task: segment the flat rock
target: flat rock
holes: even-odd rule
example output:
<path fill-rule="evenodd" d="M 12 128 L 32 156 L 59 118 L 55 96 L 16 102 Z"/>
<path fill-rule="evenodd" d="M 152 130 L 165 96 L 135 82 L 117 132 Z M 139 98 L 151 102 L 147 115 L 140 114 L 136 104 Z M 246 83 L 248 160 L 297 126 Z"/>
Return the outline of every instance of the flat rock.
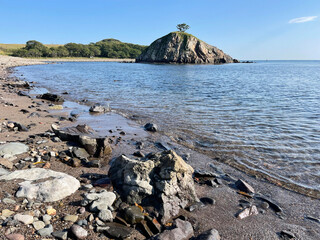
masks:
<path fill-rule="evenodd" d="M 76 215 L 66 215 L 63 220 L 66 221 L 72 222 L 73 223 L 77 221 L 78 220 L 78 216 Z"/>
<path fill-rule="evenodd" d="M 12 211 L 8 209 L 3 209 L 5 210 L 2 210 L 1 216 L 4 218 L 6 218 L 14 214 L 15 212 Z"/>
<path fill-rule="evenodd" d="M 113 216 L 111 211 L 109 210 L 101 210 L 98 215 L 99 219 L 101 219 L 103 221 L 108 222 L 112 222 L 113 220 Z"/>
<path fill-rule="evenodd" d="M 242 179 L 238 179 L 235 183 L 235 186 L 241 191 L 248 193 L 255 193 L 255 192 L 254 188 L 243 180 Z"/>
<path fill-rule="evenodd" d="M 2 168 L 0 168 L 0 176 L 6 175 L 10 173 L 10 172 Z"/>
<path fill-rule="evenodd" d="M 16 193 L 16 197 L 21 197 L 29 199 L 34 199 L 41 202 L 51 202 L 58 201 L 74 193 L 80 186 L 80 182 L 75 178 L 67 174 L 46 169 L 38 168 L 31 169 L 23 170 L 18 170 L 6 175 L 0 177 L 0 180 L 4 180 L 9 181 L 19 179 L 27 180 L 20 183 L 18 191 Z M 34 181 L 38 181 L 40 180 L 42 181 L 33 183 Z"/>
<path fill-rule="evenodd" d="M 106 226 L 103 230 L 109 234 L 112 238 L 121 239 L 125 239 L 131 235 L 134 231 L 134 229 L 120 224 L 118 223 L 106 223 Z"/>
<path fill-rule="evenodd" d="M 16 220 L 26 225 L 32 224 L 33 222 L 33 216 L 29 215 L 17 214 L 14 216 L 14 220 Z"/>
<path fill-rule="evenodd" d="M 7 159 L 3 158 L 0 158 L 0 165 L 1 165 L 6 168 L 8 169 L 12 169 L 13 167 L 13 163 Z"/>
<path fill-rule="evenodd" d="M 110 111 L 110 108 L 108 107 L 103 106 L 99 104 L 97 104 L 92 106 L 91 106 L 89 110 L 89 112 L 96 113 L 102 113 Z"/>
<path fill-rule="evenodd" d="M 6 235 L 6 238 L 9 240 L 24 240 L 25 239 L 23 235 L 15 233 L 16 234 L 12 234 Z"/>
<path fill-rule="evenodd" d="M 3 145 L 0 146 L 0 156 L 7 156 L 4 158 L 9 158 L 13 156 L 27 152 L 29 149 L 30 148 L 26 145 L 21 143 L 14 142 L 12 143 L 7 143 Z"/>
<path fill-rule="evenodd" d="M 82 239 L 86 239 L 88 234 L 88 233 L 85 229 L 78 225 L 74 224 L 71 228 L 71 231 L 77 239 L 81 240 Z"/>

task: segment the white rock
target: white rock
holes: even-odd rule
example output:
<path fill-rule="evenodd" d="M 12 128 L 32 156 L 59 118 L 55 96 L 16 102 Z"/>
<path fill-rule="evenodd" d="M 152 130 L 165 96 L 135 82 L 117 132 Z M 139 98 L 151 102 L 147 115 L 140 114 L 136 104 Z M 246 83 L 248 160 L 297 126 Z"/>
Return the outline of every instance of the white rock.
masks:
<path fill-rule="evenodd" d="M 6 156 L 6 158 L 8 158 L 18 154 L 21 154 L 27 152 L 29 149 L 27 145 L 20 143 L 12 142 L 14 143 L 8 143 L 0 146 L 0 156 Z"/>
<path fill-rule="evenodd" d="M 14 217 L 14 220 L 16 220 L 23 223 L 23 224 L 28 225 L 33 223 L 33 216 L 29 215 L 16 214 Z"/>
<path fill-rule="evenodd" d="M 80 186 L 80 182 L 75 178 L 67 174 L 46 169 L 38 168 L 31 169 L 23 170 L 18 170 L 6 175 L 0 177 L 0 180 L 5 180 L 7 181 L 19 179 L 27 180 L 19 184 L 20 186 L 16 194 L 16 197 L 23 197 L 29 199 L 34 199 L 41 202 L 51 202 L 58 201 L 74 193 Z M 44 180 L 37 183 L 33 183 L 33 181 L 37 181 L 40 180 Z"/>

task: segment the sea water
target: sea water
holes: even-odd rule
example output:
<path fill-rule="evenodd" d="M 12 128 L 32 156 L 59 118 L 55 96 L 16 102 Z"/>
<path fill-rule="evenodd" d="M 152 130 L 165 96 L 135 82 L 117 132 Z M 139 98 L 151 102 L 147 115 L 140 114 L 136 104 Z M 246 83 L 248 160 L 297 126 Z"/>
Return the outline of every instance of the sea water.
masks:
<path fill-rule="evenodd" d="M 28 66 L 16 68 L 16 76 L 23 75 L 26 80 L 36 82 L 40 86 L 48 88 L 52 92 L 60 94 L 67 91 L 69 98 L 79 101 L 85 99 L 91 102 L 96 102 L 107 105 L 116 110 L 146 117 L 158 123 L 163 131 L 173 132 L 190 143 L 194 147 L 232 161 L 265 174 L 303 187 L 320 190 L 320 61 L 259 61 L 251 64 L 200 65 L 180 65 L 103 62 L 68 62 L 56 64 Z"/>

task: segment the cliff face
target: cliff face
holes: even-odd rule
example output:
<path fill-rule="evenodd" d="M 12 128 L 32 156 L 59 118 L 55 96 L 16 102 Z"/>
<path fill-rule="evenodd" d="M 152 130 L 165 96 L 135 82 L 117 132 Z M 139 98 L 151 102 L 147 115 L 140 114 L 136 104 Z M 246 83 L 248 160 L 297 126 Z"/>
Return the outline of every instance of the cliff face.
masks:
<path fill-rule="evenodd" d="M 136 60 L 136 62 L 173 63 L 207 64 L 214 64 L 231 63 L 238 62 L 238 60 L 234 59 L 219 49 L 204 42 L 189 34 L 181 32 L 172 32 L 165 36 L 154 41 Z"/>

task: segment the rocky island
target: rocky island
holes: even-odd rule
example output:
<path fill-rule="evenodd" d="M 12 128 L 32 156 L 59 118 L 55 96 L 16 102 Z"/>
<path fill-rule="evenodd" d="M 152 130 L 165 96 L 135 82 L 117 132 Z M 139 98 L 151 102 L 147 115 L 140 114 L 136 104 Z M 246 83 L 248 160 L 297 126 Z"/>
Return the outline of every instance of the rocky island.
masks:
<path fill-rule="evenodd" d="M 183 32 L 172 32 L 156 40 L 147 48 L 146 48 L 136 60 L 136 62 L 163 63 L 195 64 L 215 64 L 234 63 L 238 63 L 239 61 L 226 54 L 221 50 L 216 47 L 210 45 L 190 34 Z"/>

